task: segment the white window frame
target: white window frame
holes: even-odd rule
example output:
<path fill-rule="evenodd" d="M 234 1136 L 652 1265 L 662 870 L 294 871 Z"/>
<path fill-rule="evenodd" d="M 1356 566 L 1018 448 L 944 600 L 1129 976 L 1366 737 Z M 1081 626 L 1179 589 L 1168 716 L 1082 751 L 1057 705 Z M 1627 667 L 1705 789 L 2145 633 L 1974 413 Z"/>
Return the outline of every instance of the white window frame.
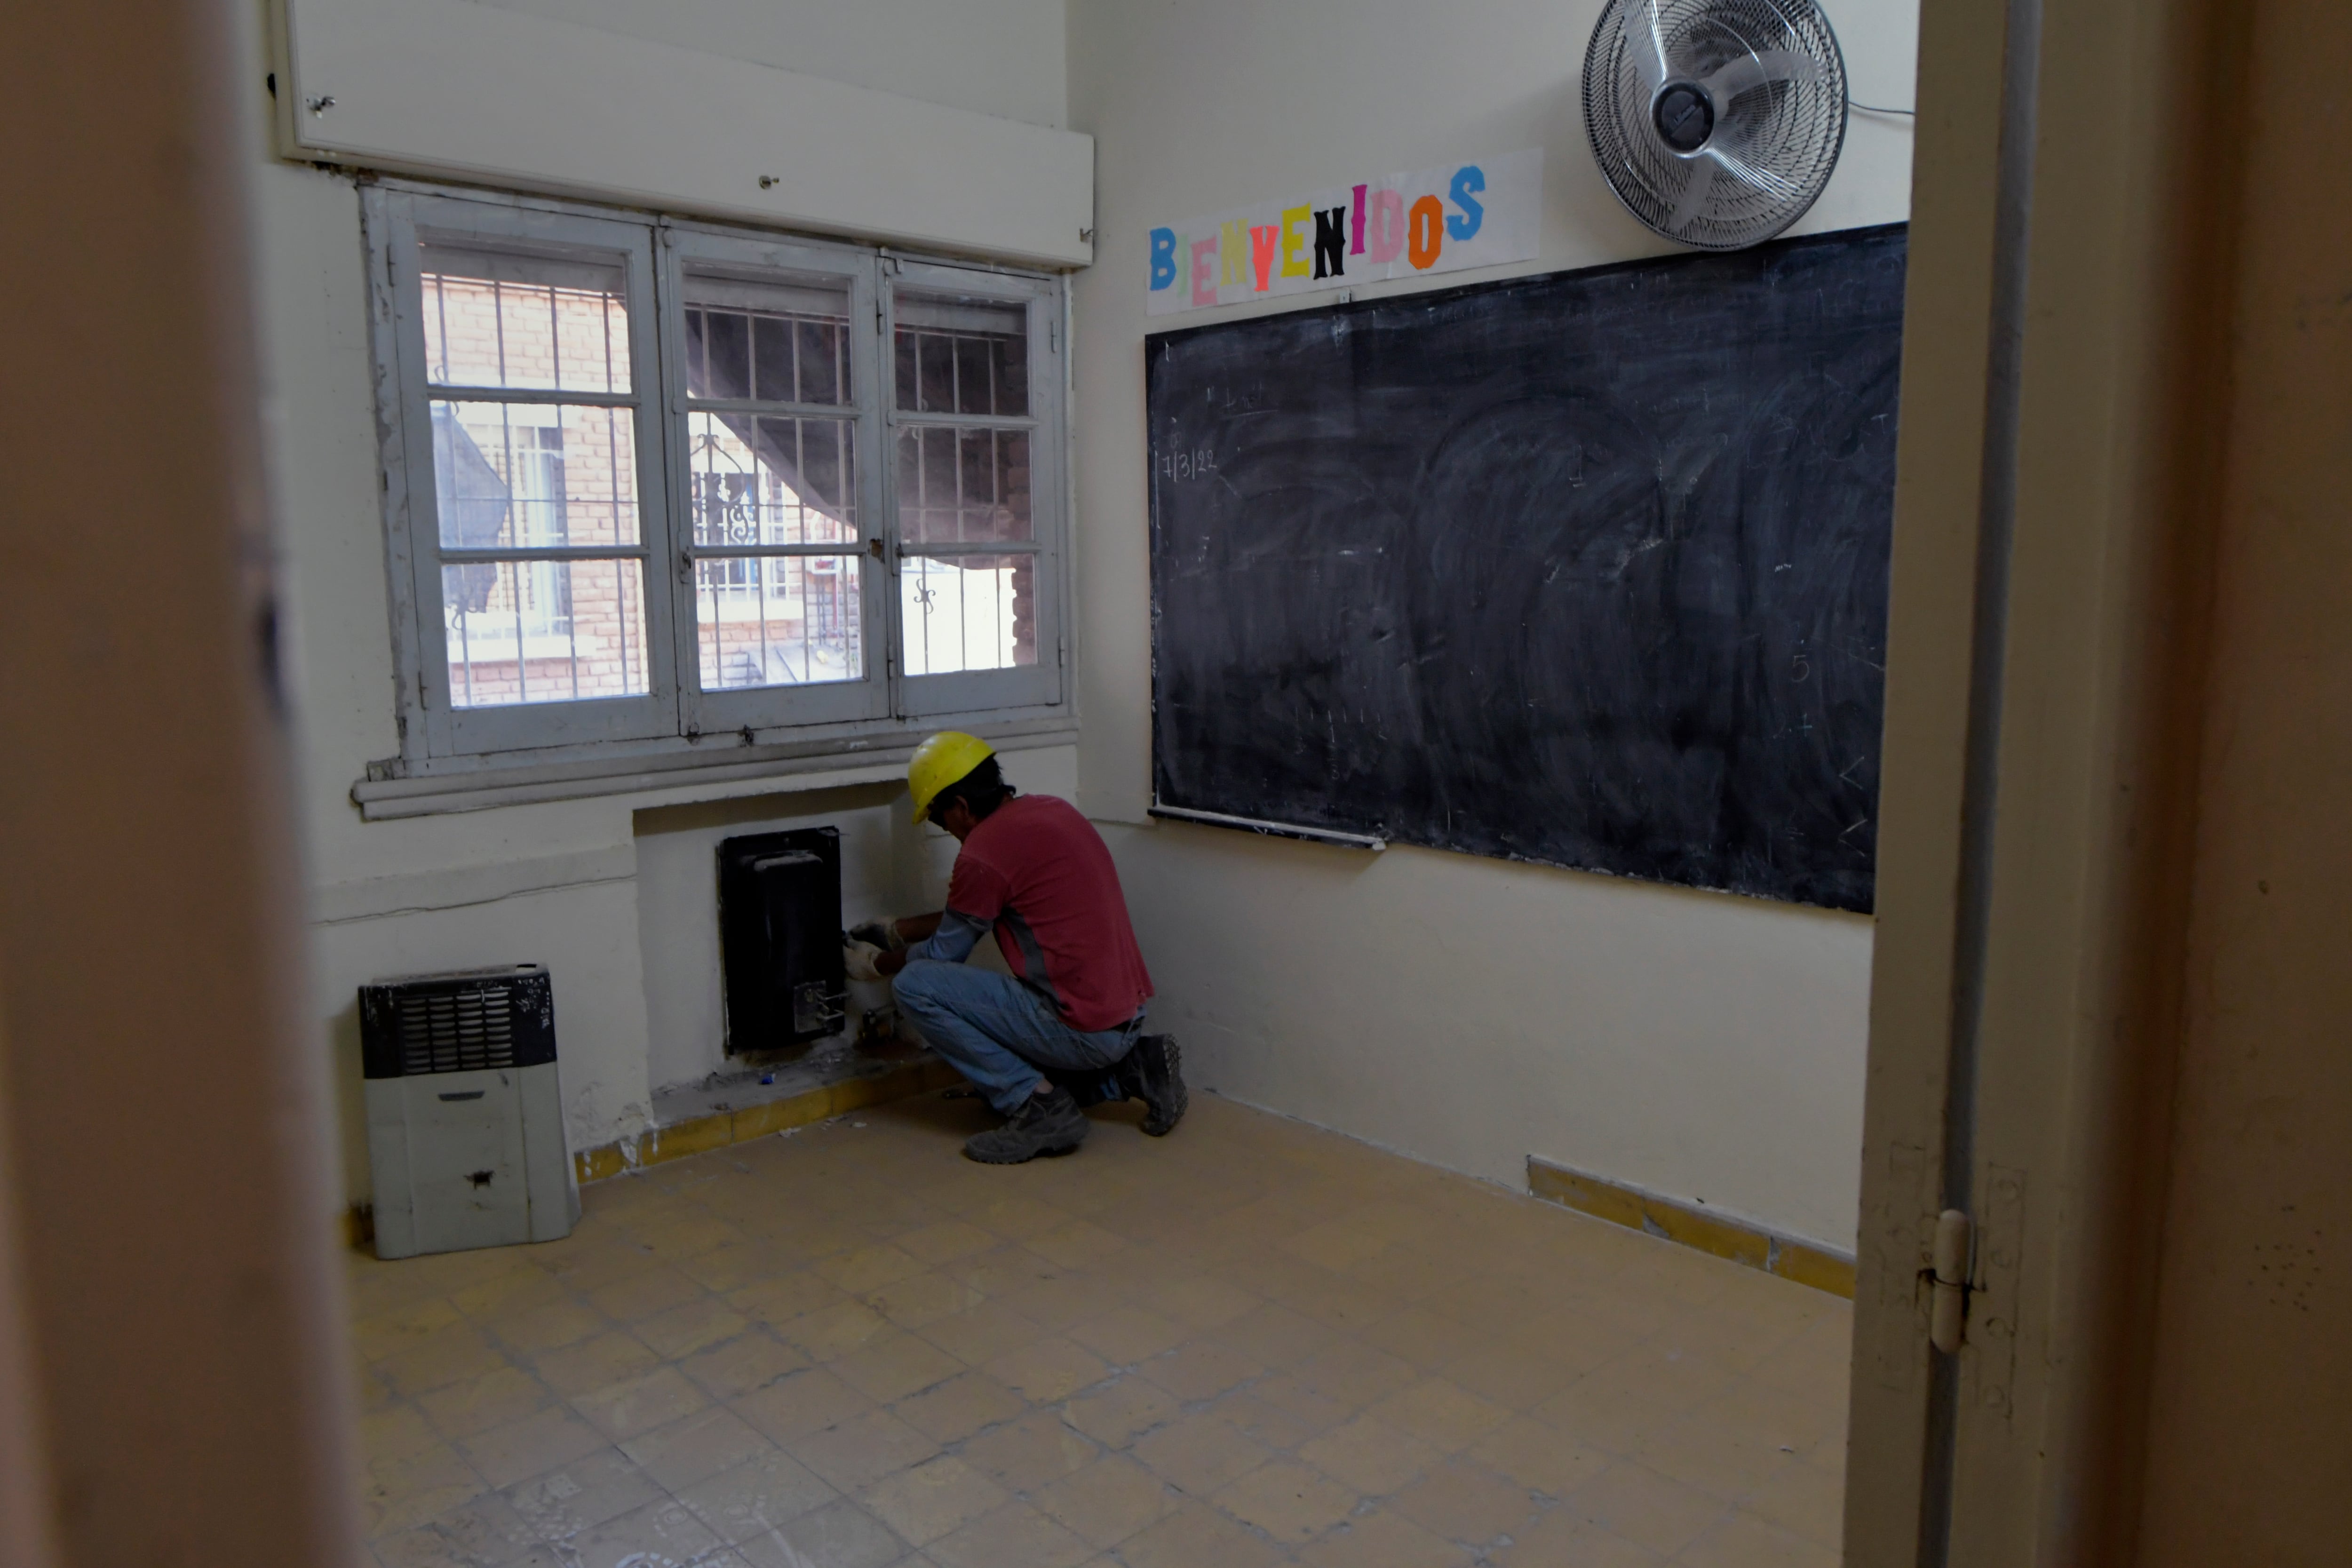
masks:
<path fill-rule="evenodd" d="M 1076 727 L 1066 640 L 1068 497 L 1064 284 L 1053 275 L 555 200 L 383 179 L 362 184 L 401 753 L 371 764 L 352 794 L 372 817 L 650 787 L 696 768 L 789 772 L 896 755 L 945 721 L 998 739 L 1069 734 Z M 491 400 L 610 403 L 635 410 L 640 537 L 637 547 L 581 547 L 578 553 L 642 560 L 649 694 L 638 697 L 465 708 L 449 700 L 430 412 L 420 303 L 419 237 L 543 255 L 588 255 L 625 267 L 633 390 L 627 396 L 501 393 Z M 688 271 L 843 279 L 850 296 L 853 406 L 824 411 L 854 420 L 859 534 L 860 555 L 863 679 L 749 689 L 700 688 L 694 588 L 698 559 L 744 552 L 695 547 L 688 435 L 692 408 L 686 384 L 683 287 Z M 901 425 L 935 418 L 898 413 L 893 390 L 896 289 L 902 287 L 1019 305 L 1028 311 L 1030 414 L 1022 419 L 950 417 L 944 423 L 1014 425 L 1030 432 L 1035 664 L 992 670 L 909 677 L 902 667 L 901 577 L 907 555 L 1021 552 L 979 546 L 900 548 L 895 447 Z"/>

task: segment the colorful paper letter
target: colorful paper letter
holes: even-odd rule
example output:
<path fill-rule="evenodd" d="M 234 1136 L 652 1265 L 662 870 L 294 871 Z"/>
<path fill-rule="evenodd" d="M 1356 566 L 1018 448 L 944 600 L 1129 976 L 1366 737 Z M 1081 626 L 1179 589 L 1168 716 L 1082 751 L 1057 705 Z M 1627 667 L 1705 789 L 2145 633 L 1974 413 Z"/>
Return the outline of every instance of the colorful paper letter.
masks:
<path fill-rule="evenodd" d="M 1366 247 L 1364 231 L 1368 186 L 1360 184 L 1353 187 L 1349 252 L 1360 255 L 1365 253 Z"/>
<path fill-rule="evenodd" d="M 1252 256 L 1255 280 L 1255 291 L 1263 292 L 1268 289 L 1276 257 L 1279 231 L 1272 226 L 1261 226 L 1251 228 Z"/>
<path fill-rule="evenodd" d="M 1193 242 L 1191 248 L 1192 265 L 1192 302 L 1196 306 L 1213 306 L 1216 302 L 1215 263 L 1219 242 L 1216 237 Z"/>
<path fill-rule="evenodd" d="M 1374 193 L 1370 225 L 1370 255 L 1374 263 L 1386 264 L 1391 261 L 1404 249 L 1407 227 L 1402 194 L 1391 189 L 1383 189 Z"/>
<path fill-rule="evenodd" d="M 1316 233 L 1314 247 L 1314 279 L 1343 275 L 1346 229 L 1344 220 L 1348 212 L 1344 206 L 1335 206 L 1316 212 Z"/>
<path fill-rule="evenodd" d="M 1246 219 L 1226 222 L 1221 227 L 1219 286 L 1245 285 L 1249 282 L 1249 227 Z"/>
<path fill-rule="evenodd" d="M 1409 259 L 1415 269 L 1424 269 L 1434 264 L 1440 255 L 1444 234 L 1444 212 L 1438 197 L 1424 195 L 1414 202 L 1410 210 L 1409 238 Z"/>
<path fill-rule="evenodd" d="M 1150 289 L 1155 291 L 1166 289 L 1175 281 L 1177 268 L 1175 258 L 1176 236 L 1171 227 L 1158 227 L 1151 230 L 1150 237 Z"/>
<path fill-rule="evenodd" d="M 1449 194 L 1455 204 L 1463 209 L 1463 216 L 1447 217 L 1446 225 L 1447 234 L 1456 241 L 1470 241 L 1480 230 L 1484 218 L 1483 205 L 1471 193 L 1484 191 L 1487 185 L 1483 170 L 1476 165 L 1466 165 L 1456 171 L 1452 180 Z"/>
<path fill-rule="evenodd" d="M 1303 205 L 1284 209 L 1280 221 L 1281 241 L 1280 276 L 1306 278 L 1311 274 L 1305 249 L 1307 241 L 1303 227 L 1309 220 L 1313 209 Z"/>

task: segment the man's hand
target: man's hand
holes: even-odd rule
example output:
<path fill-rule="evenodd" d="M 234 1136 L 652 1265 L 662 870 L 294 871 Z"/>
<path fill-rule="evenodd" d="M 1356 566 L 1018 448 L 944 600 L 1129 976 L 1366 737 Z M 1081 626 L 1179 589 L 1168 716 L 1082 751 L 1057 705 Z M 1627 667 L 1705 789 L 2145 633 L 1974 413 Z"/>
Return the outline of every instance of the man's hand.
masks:
<path fill-rule="evenodd" d="M 882 950 L 871 942 L 851 941 L 844 948 L 845 965 L 848 978 L 862 982 L 877 982 L 885 978 L 876 963 L 883 955 Z"/>
<path fill-rule="evenodd" d="M 894 952 L 903 950 L 907 943 L 899 932 L 898 921 L 889 917 L 863 922 L 851 928 L 847 934 L 853 941 L 871 944 L 879 949 Z"/>

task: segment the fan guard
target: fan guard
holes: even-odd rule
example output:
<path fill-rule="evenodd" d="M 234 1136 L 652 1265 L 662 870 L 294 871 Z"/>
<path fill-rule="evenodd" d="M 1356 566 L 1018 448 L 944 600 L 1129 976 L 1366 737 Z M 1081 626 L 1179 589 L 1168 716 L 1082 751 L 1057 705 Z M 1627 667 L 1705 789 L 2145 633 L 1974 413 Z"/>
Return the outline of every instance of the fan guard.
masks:
<path fill-rule="evenodd" d="M 1805 213 L 1825 187 L 1841 152 L 1847 117 L 1847 82 L 1834 31 L 1814 0 L 1609 0 L 1589 42 L 1583 78 L 1584 117 L 1594 155 L 1612 190 L 1636 218 L 1656 232 L 1693 247 L 1727 250 L 1755 245 L 1778 235 Z"/>

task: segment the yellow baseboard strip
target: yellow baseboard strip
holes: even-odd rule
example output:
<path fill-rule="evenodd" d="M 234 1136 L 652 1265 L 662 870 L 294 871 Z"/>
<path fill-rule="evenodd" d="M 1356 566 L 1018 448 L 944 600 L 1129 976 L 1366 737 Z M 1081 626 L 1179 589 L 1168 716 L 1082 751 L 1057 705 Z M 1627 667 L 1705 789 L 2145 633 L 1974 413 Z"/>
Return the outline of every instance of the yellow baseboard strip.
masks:
<path fill-rule="evenodd" d="M 651 1129 L 629 1138 L 574 1154 L 578 1180 L 584 1185 L 634 1170 L 822 1121 L 852 1111 L 961 1083 L 961 1076 L 942 1061 L 927 1058 L 879 1074 L 845 1079 L 796 1095 Z"/>
<path fill-rule="evenodd" d="M 1530 1156 L 1527 1162 L 1528 1188 L 1533 1195 L 1597 1218 L 1631 1228 L 1850 1300 L 1855 1289 L 1855 1262 L 1827 1249 L 1706 1213 Z"/>

